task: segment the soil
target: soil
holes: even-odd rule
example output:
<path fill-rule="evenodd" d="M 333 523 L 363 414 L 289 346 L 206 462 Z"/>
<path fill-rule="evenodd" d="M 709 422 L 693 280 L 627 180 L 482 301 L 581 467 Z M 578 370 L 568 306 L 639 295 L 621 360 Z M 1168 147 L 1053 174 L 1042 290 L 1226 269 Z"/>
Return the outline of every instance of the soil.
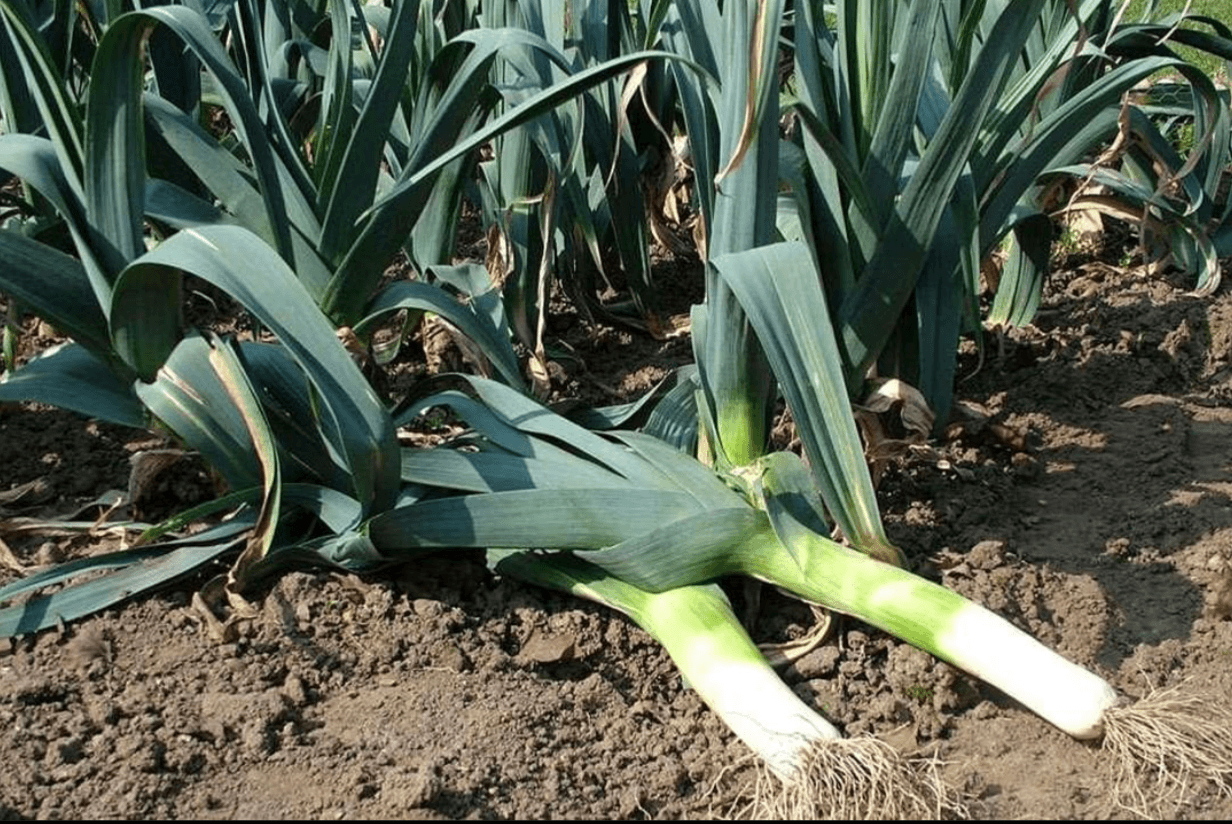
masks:
<path fill-rule="evenodd" d="M 201 628 L 189 603 L 199 580 L 35 638 L 0 643 L 0 818 L 684 818 L 738 814 L 756 769 L 747 751 L 684 685 L 663 650 L 631 622 L 598 606 L 490 576 L 474 553 L 437 557 L 374 579 L 294 572 L 274 584 L 236 643 L 218 644 Z M 984 352 L 963 355 L 957 422 L 927 450 L 915 450 L 885 471 L 879 488 L 888 530 L 917 569 L 993 609 L 1132 697 L 1169 685 L 1227 700 L 1232 682 L 1232 295 L 1195 299 L 1180 282 L 1089 258 L 1053 276 L 1035 326 L 985 335 Z M 850 736 L 878 735 L 906 752 L 939 757 L 943 776 L 968 794 L 973 815 L 1021 819 L 1129 817 L 1115 799 L 1105 751 L 1073 740 L 990 687 L 853 619 L 842 619 L 833 639 L 784 671 L 786 682 Z M 104 523 L 88 531 L 27 529 L 22 517 L 95 521 L 102 492 L 128 488 L 132 455 L 168 446 L 155 438 L 48 408 L 0 406 L 0 554 L 0 560 L 27 568 L 117 547 L 124 536 Z M 552 331 L 572 341 L 571 389 L 606 403 L 638 393 L 688 355 L 687 338 L 658 341 L 572 319 Z M 142 491 L 143 517 L 157 517 L 209 494 L 210 478 L 189 456 Z M 759 641 L 803 636 L 813 619 L 801 606 L 766 591 L 753 631 Z M 1195 786 L 1182 803 L 1154 810 L 1169 817 L 1232 819 L 1232 800 Z"/>

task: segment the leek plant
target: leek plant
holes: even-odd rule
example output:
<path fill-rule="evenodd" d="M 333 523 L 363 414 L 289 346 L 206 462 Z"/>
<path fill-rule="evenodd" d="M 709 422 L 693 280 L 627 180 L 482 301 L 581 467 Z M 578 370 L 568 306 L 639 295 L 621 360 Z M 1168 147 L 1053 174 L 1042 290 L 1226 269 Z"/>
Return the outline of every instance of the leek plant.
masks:
<path fill-rule="evenodd" d="M 242 15 L 259 7 L 256 1 L 237 3 L 253 87 L 235 69 L 207 17 L 187 6 L 157 6 L 116 16 L 104 26 L 84 93 L 84 115 L 20 0 L 0 0 L 6 88 L 27 88 L 43 133 L 0 133 L 0 167 L 27 185 L 63 229 L 46 237 L 21 231 L 27 224 L 0 227 L 0 291 L 71 338 L 0 378 L 0 401 L 35 400 L 133 427 L 166 427 L 220 474 L 230 493 L 144 533 L 137 548 L 52 569 L 0 589 L 1 602 L 104 569 L 110 573 L 0 611 L 0 634 L 32 632 L 100 610 L 238 553 L 230 572 L 207 587 L 211 605 L 240 604 L 251 581 L 294 562 L 365 568 L 381 561 L 361 532 L 362 521 L 402 500 L 394 421 L 335 334 L 339 319 L 362 325 L 402 308 L 439 313 L 507 359 L 493 358 L 502 379 L 522 385 L 517 363 L 489 302 L 464 303 L 427 284 L 395 283 L 374 298 L 366 285 L 407 238 L 438 174 L 495 137 L 656 55 L 644 52 L 622 55 L 560 79 L 489 122 L 472 122 L 496 52 L 509 43 L 539 43 L 532 35 L 509 30 L 463 32 L 449 42 L 450 60 L 434 69 L 425 97 L 433 101 L 432 118 L 412 130 L 419 140 L 389 190 L 373 203 L 392 107 L 400 98 L 417 3 L 394 4 L 370 92 L 356 111 L 352 72 L 336 66 L 339 121 L 358 123 L 328 164 L 320 156 L 313 172 L 334 182 L 319 187 L 275 110 L 255 25 Z M 169 36 L 206 70 L 244 145 L 242 162 L 150 87 L 144 45 Z M 276 342 L 222 340 L 184 325 L 180 315 L 184 277 L 197 277 L 231 296 Z M 145 171 L 162 159 L 151 131 L 174 149 L 213 204 Z M 231 512 L 225 523 L 184 538 L 175 534 L 190 521 Z M 331 3 L 336 31 L 351 32 L 350 3 Z M 352 50 L 347 36 L 328 60 L 344 66 Z M 454 118 L 445 114 L 448 100 L 460 101 Z"/>
<path fill-rule="evenodd" d="M 1196 294 L 1211 294 L 1220 280 L 1219 259 L 1232 249 L 1226 204 L 1219 197 L 1219 183 L 1229 156 L 1227 89 L 1219 90 L 1199 67 L 1178 57 L 1177 50 L 1224 60 L 1232 59 L 1232 38 L 1226 22 L 1197 14 L 1175 14 L 1151 21 L 1153 3 L 1140 22 L 1128 23 L 1123 3 L 1112 17 L 1105 14 L 1100 46 L 1104 55 L 1126 68 L 1144 60 L 1164 61 L 1159 73 L 1138 83 L 1116 109 L 1116 130 L 1106 129 L 1111 112 L 1098 116 L 1108 134 L 1103 145 L 1087 146 L 1077 154 L 1069 150 L 1053 156 L 1033 196 L 1030 213 L 1006 239 L 1011 253 L 1006 272 L 1010 277 L 998 291 L 987 319 L 990 324 L 1021 324 L 1029 321 L 1036 309 L 1052 236 L 1050 222 L 1039 209 L 1058 208 L 1058 213 L 1092 209 L 1137 224 L 1146 259 L 1164 264 L 1163 256 L 1194 278 Z M 1195 142 L 1188 149 L 1171 145 L 1165 133 L 1177 128 L 1192 128 Z M 1055 184 L 1067 181 L 1079 191 L 1057 204 L 1049 204 Z M 1103 187 L 1096 195 L 1092 186 Z"/>
<path fill-rule="evenodd" d="M 696 588 L 727 575 L 750 576 L 807 600 L 862 619 L 990 683 L 1074 738 L 1100 740 L 1123 803 L 1139 812 L 1162 809 L 1208 781 L 1224 794 L 1232 791 L 1232 710 L 1211 699 L 1165 692 L 1131 703 L 1097 675 L 1061 657 L 1004 619 L 945 588 L 829 539 L 823 503 L 806 466 L 791 453 L 774 453 L 742 473 L 717 473 L 646 433 L 612 432 L 605 438 L 577 427 L 498 384 L 469 378 L 465 393 L 452 388 L 421 399 L 407 413 L 447 405 L 470 422 L 474 430 L 447 447 L 403 453 L 402 478 L 437 489 L 416 502 L 385 512 L 368 522 L 368 537 L 390 558 L 446 547 L 534 547 L 489 552 L 494 570 L 578 594 L 625 611 L 663 643 L 699 693 L 783 780 L 783 790 L 762 803 L 787 806 L 807 816 L 902 813 L 878 807 L 901 784 L 917 802 L 913 813 L 940 813 L 962 801 L 887 749 L 855 742 L 837 743 L 823 724 L 804 712 L 776 688 L 734 624 L 721 616 L 717 593 Z M 818 792 L 818 771 L 842 789 L 835 796 Z M 698 615 L 713 616 L 710 635 L 694 630 Z M 842 780 L 868 770 L 876 780 Z M 766 682 L 751 699 L 749 681 Z"/>
<path fill-rule="evenodd" d="M 400 559 L 425 551 L 454 547 L 610 548 L 600 552 L 491 549 L 487 558 L 493 571 L 588 598 L 624 612 L 664 645 L 688 682 L 776 777 L 776 786 L 759 792 L 755 807 L 760 813 L 798 817 L 936 817 L 962 810 L 961 797 L 939 780 L 934 761 L 908 759 L 883 742 L 865 738 L 848 740 L 803 702 L 781 681 L 732 614 L 724 594 L 711 583 L 728 555 L 760 554 L 774 543 L 749 478 L 719 474 L 644 432 L 613 432 L 606 438 L 572 423 L 498 383 L 469 377 L 458 388 L 445 388 L 414 401 L 398 417 L 403 421 L 436 406 L 449 407 L 475 429 L 446 448 L 403 451 L 402 480 L 423 491 L 418 499 L 369 520 L 367 536 L 385 557 Z M 809 501 L 807 519 L 817 525 L 822 515 L 819 501 Z"/>
<path fill-rule="evenodd" d="M 334 123 L 322 123 L 319 130 L 342 137 L 344 124 L 355 125 L 345 162 L 338 156 L 348 185 L 316 185 L 279 111 L 269 109 L 275 79 L 255 57 L 247 67 L 252 85 L 240 74 L 216 37 L 210 20 L 187 6 L 159 7 L 125 14 L 103 24 L 99 48 L 109 61 L 96 66 L 79 105 L 20 4 L 0 4 L 6 35 L 6 87 L 26 87 L 42 124 L 42 134 L 15 132 L 6 119 L 8 133 L 0 137 L 0 163 L 40 196 L 32 201 L 67 229 L 74 243 L 58 249 L 22 242 L 13 231 L 0 235 L 0 245 L 22 245 L 10 255 L 0 288 L 55 324 L 89 352 L 115 368 L 116 382 L 107 393 L 131 398 L 126 409 L 93 404 L 88 393 L 58 393 L 53 358 L 62 357 L 67 369 L 84 355 L 74 346 L 50 356 L 23 377 L 22 397 L 42 399 L 122 423 L 140 422 L 140 411 L 127 387 L 132 370 L 112 356 L 110 336 L 99 322 L 108 316 L 111 279 L 144 249 L 146 227 L 165 233 L 181 228 L 242 224 L 268 241 L 281 254 L 320 306 L 334 308 L 325 295 L 340 274 L 345 285 L 362 277 L 345 275 L 336 256 L 329 256 L 328 213 L 343 226 L 372 204 L 379 165 L 377 156 L 390 126 L 374 105 L 355 116 L 349 85 L 358 81 L 343 71 L 335 96 L 348 84 Z M 368 313 L 371 290 L 363 293 L 353 314 L 339 314 L 340 321 L 362 327 L 403 308 L 440 313 L 490 347 L 499 373 L 512 382 L 521 381 L 515 358 L 489 318 L 426 284 L 402 283 L 383 291 Z M 201 113 L 201 94 L 177 100 L 146 92 L 144 38 L 148 33 L 151 46 L 168 38 L 179 43 L 172 66 L 210 79 L 208 96 L 226 109 L 242 147 L 243 162 L 199 126 L 191 113 Z M 414 36 L 414 3 L 408 2 L 393 19 L 400 31 L 383 52 L 381 98 L 396 101 L 407 63 L 404 43 Z M 151 314 L 163 339 L 156 342 L 149 329 L 126 340 L 148 339 L 150 349 L 165 351 L 177 332 L 178 296 L 169 293 L 153 303 L 164 308 Z M 367 244 L 362 278 L 375 279 L 405 236 L 387 226 L 378 233 L 383 252 Z M 56 250 L 75 255 L 85 267 L 93 294 L 62 295 L 79 289 L 80 275 L 55 257 Z M 162 91 L 172 70 L 157 71 L 149 82 Z M 76 317 L 93 302 L 102 308 L 102 317 Z M 481 86 L 484 57 L 480 55 L 470 86 Z M 406 197 L 381 213 L 389 221 L 394 208 L 408 208 Z M 236 42 L 247 43 L 256 36 L 251 24 Z M 436 141 L 453 149 L 455 134 L 449 132 Z M 421 188 L 435 179 L 432 171 L 415 181 Z M 123 242 L 99 243 L 109 233 L 123 236 Z M 278 100 L 293 102 L 298 98 L 288 92 Z M 349 34 L 344 53 L 351 55 Z M 348 292 L 359 295 L 358 282 Z"/>
<path fill-rule="evenodd" d="M 664 70 L 661 61 L 641 65 L 622 85 L 597 86 L 578 98 L 577 105 L 559 108 L 494 141 L 490 158 L 478 163 L 477 188 L 489 242 L 491 278 L 500 284 L 518 341 L 534 353 L 542 369 L 544 304 L 553 282 L 559 284 L 575 302 L 579 310 L 594 319 L 654 333 L 662 324 L 657 311 L 658 296 L 651 283 L 648 228 L 641 167 L 665 138 L 647 123 L 642 90 L 647 78 Z M 600 0 L 573 2 L 542 0 L 536 3 L 504 2 L 485 4 L 479 19 L 486 27 L 508 26 L 534 33 L 555 49 L 567 65 L 528 50 L 523 60 L 508 59 L 496 66 L 496 85 L 507 107 L 539 88 L 557 82 L 567 75 L 636 49 L 634 16 L 628 5 Z M 626 287 L 617 299 L 600 299 L 599 293 L 612 286 L 618 270 Z"/>
<path fill-rule="evenodd" d="M 791 191 L 781 199 L 780 228 L 785 238 L 804 240 L 814 250 L 840 340 L 850 394 L 858 401 L 869 373 L 899 378 L 922 390 L 942 428 L 948 419 L 960 333 L 988 324 L 1028 322 L 1037 308 L 1053 233 L 1039 176 L 1054 167 L 1069 167 L 1099 152 L 1118 135 L 1122 97 L 1140 82 L 1162 71 L 1180 72 L 1209 113 L 1203 126 L 1220 119 L 1209 80 L 1160 43 L 1166 34 L 1222 54 L 1230 45 L 1215 22 L 1215 34 L 1199 31 L 1190 19 L 1131 26 L 1119 25 L 1116 4 L 1102 0 L 1032 0 L 1028 2 L 839 3 L 830 28 L 819 2 L 798 5 L 791 37 L 796 70 L 791 79 L 798 129 L 783 156 L 783 178 Z M 980 263 L 1005 242 L 1015 247 L 985 318 L 980 318 Z"/>
<path fill-rule="evenodd" d="M 1092 210 L 1136 225 L 1144 263 L 1158 269 L 1171 264 L 1193 278 L 1196 296 L 1211 295 L 1219 286 L 1222 274 L 1220 260 L 1232 254 L 1232 200 L 1228 197 L 1225 183 L 1232 154 L 1232 119 L 1229 90 L 1213 86 L 1203 75 L 1184 83 L 1159 81 L 1142 93 L 1140 102 L 1127 101 L 1123 137 L 1094 162 L 1050 169 L 1052 179 L 1077 181 L 1079 190 L 1062 204 L 1062 212 Z M 1232 60 L 1232 34 L 1224 27 L 1224 43 Z M 1181 145 L 1180 135 L 1189 135 L 1188 146 Z"/>

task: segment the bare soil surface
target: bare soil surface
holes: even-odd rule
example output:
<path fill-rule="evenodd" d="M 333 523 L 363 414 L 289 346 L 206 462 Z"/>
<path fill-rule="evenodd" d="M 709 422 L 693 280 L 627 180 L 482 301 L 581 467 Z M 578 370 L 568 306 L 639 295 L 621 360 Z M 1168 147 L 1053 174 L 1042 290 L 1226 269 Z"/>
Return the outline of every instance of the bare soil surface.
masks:
<path fill-rule="evenodd" d="M 262 613 L 232 645 L 212 642 L 189 605 L 197 581 L 40 637 L 0 643 L 0 818 L 674 818 L 730 815 L 741 811 L 754 770 L 750 755 L 682 682 L 666 654 L 638 627 L 600 607 L 490 576 L 473 553 L 446 555 L 369 580 L 308 572 L 288 575 L 267 591 Z M 1165 277 L 1091 261 L 1053 277 L 1035 327 L 986 337 L 985 358 L 965 354 L 959 396 L 975 414 L 933 443 L 936 455 L 915 454 L 887 471 L 880 487 L 888 529 L 917 569 L 995 610 L 1132 697 L 1173 684 L 1229 700 L 1232 681 L 1232 296 L 1197 299 Z M 787 683 L 849 735 L 879 735 L 906 752 L 938 755 L 946 778 L 969 793 L 974 815 L 1020 819 L 1129 817 L 1115 802 L 1107 757 L 1098 746 L 1072 740 L 995 690 L 855 620 L 843 619 L 834 639 L 785 671 Z M 47 409 L 0 406 L 0 523 L 1 583 L 27 568 L 118 547 L 125 536 L 105 522 L 88 531 L 26 529 L 24 517 L 94 522 L 101 510 L 90 501 L 128 484 L 131 455 L 165 445 L 156 438 Z M 566 364 L 573 390 L 604 402 L 643 390 L 690 353 L 682 339 L 660 342 L 561 320 L 584 369 Z M 144 493 L 145 519 L 158 517 L 209 494 L 209 476 L 187 458 Z M 802 636 L 812 621 L 807 610 L 767 592 L 753 633 L 761 641 Z M 1195 786 L 1184 803 L 1155 811 L 1168 817 L 1232 819 L 1232 801 Z"/>

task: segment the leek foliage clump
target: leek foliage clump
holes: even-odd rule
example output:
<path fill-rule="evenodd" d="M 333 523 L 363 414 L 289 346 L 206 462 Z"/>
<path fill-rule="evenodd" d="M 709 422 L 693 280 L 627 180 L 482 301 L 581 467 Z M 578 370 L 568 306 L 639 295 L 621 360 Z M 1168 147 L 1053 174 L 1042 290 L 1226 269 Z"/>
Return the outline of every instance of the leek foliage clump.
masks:
<path fill-rule="evenodd" d="M 436 280 L 378 282 L 401 247 L 431 248 L 457 219 L 459 182 L 446 173 L 491 140 L 662 54 L 631 50 L 577 69 L 541 38 L 513 27 L 476 28 L 470 3 L 460 19 L 420 0 L 397 0 L 389 8 L 332 1 L 319 11 L 293 0 L 238 0 L 216 19 L 190 5 L 162 5 L 123 12 L 121 5 L 99 6 L 73 24 L 85 27 L 91 46 L 61 61 L 46 38 L 69 34 L 37 22 L 53 10 L 21 0 L 0 0 L 0 171 L 22 183 L 15 212 L 0 231 L 0 288 L 13 310 L 33 312 L 72 338 L 0 377 L 0 401 L 41 401 L 126 426 L 170 430 L 219 474 L 229 493 L 189 514 L 193 519 L 235 513 L 224 525 L 158 542 L 174 528 L 137 526 L 139 548 L 58 568 L 0 588 L 0 603 L 104 569 L 109 574 L 0 610 L 0 635 L 36 632 L 164 585 L 224 557 L 241 558 L 206 597 L 211 606 L 244 605 L 243 594 L 259 577 L 302 563 L 371 570 L 383 562 L 362 531 L 363 520 L 403 500 L 394 415 L 355 362 L 346 342 L 403 312 L 409 325 L 427 312 L 444 319 L 474 343 L 492 373 L 513 386 L 526 387 L 499 300 L 471 289 L 477 267 L 436 266 Z M 258 330 L 258 340 L 225 339 L 183 323 L 185 277 L 197 278 L 233 298 Z M 501 58 L 519 62 L 529 51 L 562 68 L 496 117 L 491 110 L 491 69 Z M 227 112 L 231 134 L 214 136 L 198 123 L 213 106 Z M 328 48 L 317 47 L 301 25 L 331 33 Z"/>
<path fill-rule="evenodd" d="M 762 812 L 790 812 L 801 817 L 933 817 L 961 810 L 962 798 L 939 779 L 933 761 L 907 758 L 874 739 L 846 740 L 784 684 L 736 620 L 724 595 L 711 581 L 736 570 L 732 559 L 776 555 L 770 566 L 795 563 L 776 538 L 766 512 L 753 503 L 751 488 L 770 489 L 774 484 L 719 475 L 653 437 L 626 431 L 598 437 L 500 385 L 469 378 L 467 396 L 451 390 L 423 398 L 412 409 L 448 406 L 476 428 L 449 447 L 404 454 L 404 480 L 435 486 L 439 493 L 371 520 L 368 535 L 389 557 L 400 558 L 437 547 L 534 545 L 535 549 L 489 550 L 489 563 L 496 572 L 589 598 L 625 613 L 663 644 L 690 685 L 781 782 L 778 792 L 763 791 L 757 802 Z M 815 519 L 820 501 L 799 501 L 799 487 L 763 494 Z M 484 402 L 481 407 L 466 402 L 471 392 Z M 787 578 L 768 574 L 764 579 L 782 585 Z"/>

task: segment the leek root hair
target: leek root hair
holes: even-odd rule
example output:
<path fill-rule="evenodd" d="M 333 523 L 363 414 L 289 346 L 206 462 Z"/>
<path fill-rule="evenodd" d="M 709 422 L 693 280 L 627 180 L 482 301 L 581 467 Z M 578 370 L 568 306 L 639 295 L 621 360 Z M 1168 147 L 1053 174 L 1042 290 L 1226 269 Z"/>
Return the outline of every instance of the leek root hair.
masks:
<path fill-rule="evenodd" d="M 785 780 L 766 770 L 761 771 L 749 814 L 754 819 L 789 820 L 934 819 L 964 817 L 965 809 L 960 794 L 941 780 L 936 759 L 913 759 L 905 757 L 884 741 L 872 738 L 854 738 L 815 742 L 795 774 Z"/>
<path fill-rule="evenodd" d="M 1134 704 L 1109 708 L 1104 715 L 1103 751 L 1111 756 L 1115 796 L 1120 804 L 1136 814 L 1149 818 L 1171 815 L 1187 796 L 1206 782 L 1224 795 L 1232 794 L 1232 708 L 1215 696 L 1190 693 L 1174 687 L 1154 691 Z"/>

